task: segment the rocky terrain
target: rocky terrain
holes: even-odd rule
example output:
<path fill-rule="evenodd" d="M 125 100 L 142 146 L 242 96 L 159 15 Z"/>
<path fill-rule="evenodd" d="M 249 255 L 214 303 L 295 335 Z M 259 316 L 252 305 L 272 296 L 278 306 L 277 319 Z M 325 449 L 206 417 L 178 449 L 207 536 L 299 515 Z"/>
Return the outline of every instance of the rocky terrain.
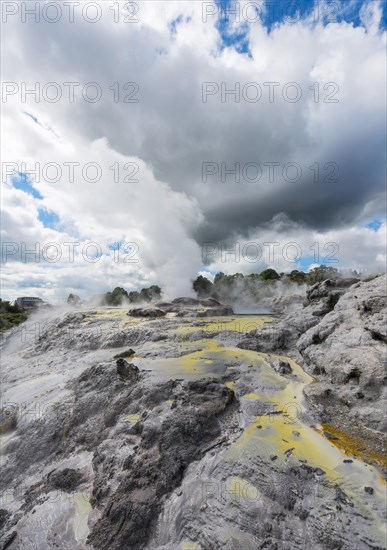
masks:
<path fill-rule="evenodd" d="M 296 358 L 303 368 L 315 378 L 315 383 L 308 386 L 305 390 L 308 400 L 319 410 L 321 421 L 331 423 L 356 438 L 360 438 L 373 451 L 384 453 L 387 449 L 387 422 L 385 412 L 387 408 L 387 358 L 386 354 L 387 332 L 387 276 L 382 276 L 365 283 L 351 279 L 318 283 L 309 290 L 304 305 L 286 315 L 277 325 L 252 332 L 238 346 L 249 349 L 275 351 L 281 349 Z"/>
<path fill-rule="evenodd" d="M 385 408 L 386 276 L 366 282 L 348 281 L 319 283 L 309 290 L 304 304 L 294 304 L 279 318 L 234 315 L 231 309 L 214 300 L 181 299 L 130 310 L 118 308 L 41 313 L 6 334 L 3 349 L 1 434 L 3 485 L 0 515 L 3 549 L 129 549 L 195 550 L 305 549 L 360 550 L 385 548 L 385 425 L 383 415 Z"/>
<path fill-rule="evenodd" d="M 213 298 L 198 299 L 192 298 L 177 298 L 170 302 L 157 302 L 154 307 L 147 306 L 145 307 L 133 308 L 129 310 L 129 315 L 136 317 L 162 317 L 169 313 L 176 313 L 178 317 L 183 317 L 187 316 L 194 317 L 215 317 L 232 315 L 234 313 L 232 308 L 219 302 L 219 301 Z"/>

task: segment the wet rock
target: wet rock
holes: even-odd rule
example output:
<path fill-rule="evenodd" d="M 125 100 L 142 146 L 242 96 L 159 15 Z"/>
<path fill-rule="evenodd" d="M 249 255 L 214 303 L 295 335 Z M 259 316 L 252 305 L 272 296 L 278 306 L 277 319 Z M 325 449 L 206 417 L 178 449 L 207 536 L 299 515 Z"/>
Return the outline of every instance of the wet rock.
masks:
<path fill-rule="evenodd" d="M 172 301 L 172 304 L 185 307 L 197 307 L 216 308 L 222 306 L 223 304 L 217 300 L 213 298 L 208 298 L 198 299 L 187 297 L 183 297 L 181 298 L 177 298 Z"/>
<path fill-rule="evenodd" d="M 67 492 L 73 492 L 77 487 L 80 483 L 82 479 L 82 473 L 78 470 L 73 469 L 69 468 L 64 469 L 50 474 L 48 480 L 50 486 L 54 489 L 58 489 Z"/>
<path fill-rule="evenodd" d="M 117 369 L 117 374 L 122 378 L 126 380 L 131 380 L 133 381 L 138 379 L 138 376 L 139 370 L 137 366 L 133 364 L 129 363 L 122 358 L 121 358 L 116 361 Z"/>
<path fill-rule="evenodd" d="M 284 453 L 288 458 L 292 453 L 293 449 L 294 450 L 296 449 L 294 447 L 287 449 Z"/>
<path fill-rule="evenodd" d="M 325 471 L 318 467 L 313 467 L 304 462 L 304 463 L 301 464 L 300 468 L 304 470 L 310 474 L 314 474 L 320 477 L 321 476 L 325 474 Z"/>
<path fill-rule="evenodd" d="M 2 550 L 6 550 L 11 544 L 15 539 L 17 535 L 17 533 L 18 532 L 14 531 L 12 532 L 1 539 L 2 546 L 1 547 Z"/>
<path fill-rule="evenodd" d="M 204 317 L 225 316 L 229 316 L 234 314 L 233 309 L 229 306 L 224 306 L 222 305 L 218 307 L 206 308 L 197 312 L 197 316 L 200 317 Z"/>
<path fill-rule="evenodd" d="M 8 510 L 4 509 L 0 509 L 0 530 L 4 530 L 3 529 L 7 521 L 11 516 L 11 514 Z"/>
<path fill-rule="evenodd" d="M 304 508 L 301 508 L 297 513 L 298 517 L 302 520 L 304 521 L 310 516 L 309 511 Z"/>
<path fill-rule="evenodd" d="M 349 382 L 354 381 L 358 384 L 361 376 L 361 372 L 360 372 L 359 368 L 355 367 L 356 368 L 350 368 L 348 373 L 346 373 L 344 380 L 344 384 L 348 384 Z"/>
<path fill-rule="evenodd" d="M 155 305 L 167 313 L 176 313 L 178 317 L 194 316 L 201 317 L 226 316 L 233 315 L 233 310 L 231 306 L 223 304 L 217 300 L 212 298 L 202 299 L 198 299 L 187 297 L 175 298 L 172 302 L 160 302 Z"/>
<path fill-rule="evenodd" d="M 343 490 L 339 487 L 337 487 L 336 490 L 335 496 L 335 500 L 342 504 L 349 505 L 351 505 L 351 502 L 349 498 Z"/>
<path fill-rule="evenodd" d="M 166 312 L 159 308 L 134 308 L 128 311 L 128 315 L 134 317 L 156 318 L 164 317 L 166 314 Z"/>
<path fill-rule="evenodd" d="M 313 375 L 322 375 L 326 374 L 324 367 L 316 366 L 315 366 L 312 371 Z"/>
<path fill-rule="evenodd" d="M 132 349 L 130 348 L 120 353 L 115 355 L 114 358 L 114 359 L 118 359 L 127 357 L 135 355 L 135 351 Z"/>
<path fill-rule="evenodd" d="M 265 327 L 251 331 L 246 338 L 237 344 L 238 348 L 267 353 L 267 352 L 283 350 L 287 347 L 288 341 L 291 335 L 291 332 L 281 326 L 274 326 L 270 327 Z"/>
<path fill-rule="evenodd" d="M 338 439 L 337 437 L 328 432 L 324 431 L 323 433 L 326 438 L 333 441 Z"/>
<path fill-rule="evenodd" d="M 269 538 L 270 539 L 265 539 L 258 547 L 257 546 L 258 550 L 278 550 L 278 548 L 279 548 L 277 543 L 273 542 L 273 540 Z"/>
<path fill-rule="evenodd" d="M 276 360 L 271 363 L 271 365 L 275 371 L 281 374 L 283 374 L 287 375 L 292 373 L 293 372 L 292 367 L 291 367 L 289 362 L 281 360 Z"/>
<path fill-rule="evenodd" d="M 203 449 L 210 447 L 210 443 L 217 439 L 221 433 L 221 427 L 217 418 L 234 399 L 234 393 L 217 380 L 208 379 L 190 382 L 184 385 L 181 391 L 181 397 L 177 406 L 158 426 L 149 431 L 145 423 L 140 445 L 131 461 L 131 466 L 122 472 L 124 476 L 118 487 L 108 500 L 101 518 L 93 527 L 88 539 L 95 549 L 109 548 L 116 550 L 123 548 L 144 548 L 160 510 L 163 495 L 179 487 L 185 470 L 190 463 L 200 457 Z M 98 506 L 99 492 L 94 491 L 94 502 Z"/>
<path fill-rule="evenodd" d="M 4 434 L 17 428 L 18 414 L 18 406 L 9 404 L 1 408 L 0 413 L 0 434 Z"/>

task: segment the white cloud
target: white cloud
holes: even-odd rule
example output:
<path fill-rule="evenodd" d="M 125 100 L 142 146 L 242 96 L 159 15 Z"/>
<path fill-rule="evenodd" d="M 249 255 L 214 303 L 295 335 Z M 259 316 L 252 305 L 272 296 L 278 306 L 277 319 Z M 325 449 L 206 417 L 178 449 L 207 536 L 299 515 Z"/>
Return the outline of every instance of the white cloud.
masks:
<path fill-rule="evenodd" d="M 36 275 L 38 284 L 49 284 L 49 296 L 54 296 L 54 290 L 62 295 L 68 290 L 67 278 L 72 278 L 88 291 L 88 280 L 95 291 L 102 291 L 119 283 L 133 289 L 137 283 L 158 283 L 182 292 L 189 292 L 189 278 L 201 265 L 200 248 L 187 233 L 190 228 L 201 221 L 201 215 L 194 199 L 189 199 L 185 194 L 174 191 L 166 184 L 156 180 L 151 171 L 141 159 L 125 157 L 110 148 L 105 138 L 88 143 L 76 135 L 58 138 L 52 136 L 45 142 L 47 131 L 35 123 L 30 133 L 36 135 L 34 152 L 30 154 L 28 144 L 20 140 L 12 157 L 19 167 L 23 161 L 27 168 L 37 170 L 37 175 L 33 175 L 34 187 L 44 199 L 39 200 L 11 185 L 10 180 L 4 185 L 3 208 L 5 218 L 3 243 L 15 243 L 18 248 L 17 255 L 9 246 L 8 263 L 16 258 L 26 264 L 20 272 L 32 281 Z M 38 218 L 38 209 L 42 204 L 57 214 L 65 229 L 63 232 L 45 228 Z M 33 256 L 22 251 L 43 250 L 46 243 L 56 243 L 62 254 L 61 260 L 52 264 L 44 259 L 49 256 L 49 251 Z M 134 243 L 138 248 L 133 256 L 123 253 L 120 262 L 107 247 L 117 242 Z M 94 263 L 93 258 L 93 246 L 83 254 L 81 249 L 93 241 L 105 255 Z M 4 117 L 10 135 L 17 134 L 17 118 Z M 66 243 L 80 243 L 75 249 L 75 258 L 73 263 Z M 62 174 L 58 182 L 52 182 L 57 173 Z M 99 173 L 99 181 L 92 181 Z M 81 175 L 87 164 L 89 169 Z M 11 263 L 11 272 L 16 266 Z M 124 181 L 129 177 L 134 181 Z M 44 142 L 39 148 L 35 145 Z M 26 243 L 24 250 L 21 243 Z M 68 163 L 72 163 L 72 171 Z"/>
<path fill-rule="evenodd" d="M 261 271 L 269 267 L 285 273 L 302 267 L 302 259 L 309 258 L 309 269 L 321 264 L 332 266 L 342 271 L 355 270 L 366 273 L 384 272 L 387 260 L 386 253 L 386 222 L 375 231 L 367 227 L 354 227 L 324 231 L 309 231 L 301 224 L 292 221 L 284 215 L 278 215 L 268 224 L 251 232 L 248 238 L 237 236 L 224 243 L 209 243 L 203 247 L 203 253 L 208 262 L 209 269 L 213 272 L 221 271 L 227 274 L 238 272 L 245 274 Z"/>

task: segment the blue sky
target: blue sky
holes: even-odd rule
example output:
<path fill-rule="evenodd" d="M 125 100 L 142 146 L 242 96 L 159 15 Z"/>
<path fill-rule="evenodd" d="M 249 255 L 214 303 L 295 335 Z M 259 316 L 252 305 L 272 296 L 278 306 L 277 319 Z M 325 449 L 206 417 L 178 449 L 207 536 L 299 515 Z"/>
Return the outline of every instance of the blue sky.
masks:
<path fill-rule="evenodd" d="M 363 5 L 368 4 L 371 0 L 329 0 L 322 2 L 311 0 L 266 0 L 266 10 L 257 10 L 257 16 L 261 17 L 264 24 L 269 30 L 277 23 L 292 19 L 299 20 L 314 14 L 316 22 L 340 22 L 345 21 L 354 25 L 355 27 L 361 25 L 360 15 L 360 11 Z M 234 0 L 216 0 L 223 14 L 221 22 L 227 20 L 227 14 L 229 11 L 229 17 L 232 21 L 234 16 L 232 12 Z M 383 28 L 387 28 L 387 3 L 382 1 L 381 5 L 383 10 Z M 252 12 L 252 8 L 249 8 L 248 17 L 253 20 Z M 259 6 L 262 3 L 258 1 L 254 3 Z"/>
<path fill-rule="evenodd" d="M 241 12 L 240 18 L 241 24 L 237 32 L 230 32 L 229 25 L 235 21 L 235 15 L 233 11 L 234 0 L 217 0 L 221 14 L 217 26 L 222 38 L 222 47 L 234 46 L 238 52 L 250 55 L 247 34 L 247 25 L 242 22 L 247 19 L 262 21 L 269 32 L 279 23 L 286 21 L 303 19 L 312 15 L 314 21 L 326 24 L 330 22 L 346 22 L 351 24 L 355 27 L 362 25 L 360 14 L 362 6 L 368 4 L 370 0 L 333 0 L 325 2 L 310 0 L 266 0 L 267 7 L 266 11 L 256 9 L 256 16 L 253 15 L 253 7 L 250 7 L 248 12 Z M 381 3 L 383 9 L 382 28 L 387 29 L 387 1 Z M 259 0 L 255 4 L 261 6 Z"/>
<path fill-rule="evenodd" d="M 40 193 L 34 188 L 33 183 L 30 177 L 22 173 L 20 173 L 12 179 L 12 183 L 13 187 L 22 191 L 32 196 L 37 199 L 43 199 Z"/>
<path fill-rule="evenodd" d="M 61 231 L 59 216 L 53 211 L 44 206 L 44 198 L 34 186 L 31 178 L 25 173 L 20 172 L 19 175 L 12 178 L 12 184 L 14 188 L 20 190 L 38 200 L 41 201 L 37 209 L 37 216 L 38 218 L 45 228 Z"/>
<path fill-rule="evenodd" d="M 379 219 L 376 219 L 367 224 L 367 226 L 368 228 L 376 232 L 379 230 L 383 223 L 384 222 Z"/>
<path fill-rule="evenodd" d="M 38 218 L 42 223 L 45 228 L 47 228 L 55 230 L 60 230 L 59 227 L 60 220 L 58 215 L 54 212 L 43 207 L 38 209 Z"/>

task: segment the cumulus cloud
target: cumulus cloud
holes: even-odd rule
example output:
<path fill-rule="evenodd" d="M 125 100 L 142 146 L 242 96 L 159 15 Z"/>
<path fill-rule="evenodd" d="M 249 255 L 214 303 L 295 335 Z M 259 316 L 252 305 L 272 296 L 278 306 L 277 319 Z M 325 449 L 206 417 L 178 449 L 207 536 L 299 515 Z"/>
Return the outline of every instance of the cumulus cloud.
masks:
<path fill-rule="evenodd" d="M 3 211 L 3 260 L 5 264 L 5 283 L 12 281 L 15 294 L 20 287 L 36 289 L 46 297 L 54 297 L 58 289 L 62 296 L 69 288 L 74 291 L 100 292 L 119 283 L 130 290 L 156 282 L 183 292 L 190 292 L 189 277 L 201 267 L 200 247 L 189 235 L 190 228 L 201 221 L 202 216 L 195 200 L 182 193 L 173 190 L 166 184 L 155 179 L 151 170 L 139 158 L 125 157 L 111 148 L 105 138 L 89 142 L 70 134 L 47 138 L 47 131 L 43 126 L 27 120 L 35 147 L 31 155 L 28 144 L 23 140 L 12 150 L 14 163 L 19 166 L 25 165 L 39 198 L 13 186 L 14 179 L 24 180 L 27 176 L 14 174 L 12 162 L 4 166 L 11 174 L 4 186 Z M 48 227 L 38 218 L 41 206 L 57 215 L 59 229 Z M 16 113 L 14 117 L 5 117 L 8 133 L 15 136 L 20 120 Z M 20 271 L 15 262 L 25 264 Z M 16 268 L 20 273 L 14 278 L 13 273 Z M 28 284 L 23 283 L 27 277 Z"/>
<path fill-rule="evenodd" d="M 380 2 L 364 2 L 358 15 L 360 26 L 343 17 L 330 21 L 311 12 L 293 21 L 286 18 L 268 29 L 259 16 L 251 23 L 242 18 L 247 2 L 240 2 L 242 19 L 222 22 L 218 4 L 195 2 L 138 2 L 138 10 L 131 13 L 102 1 L 100 19 L 93 24 L 86 20 L 82 5 L 74 7 L 74 22 L 69 22 L 65 11 L 56 23 L 48 22 L 48 12 L 36 23 L 33 16 L 9 15 L 4 29 L 3 80 L 7 83 L 3 126 L 8 138 L 2 161 L 30 167 L 55 163 L 63 168 L 63 176 L 53 184 L 53 170 L 31 178 L 41 200 L 13 186 L 11 173 L 3 182 L 3 239 L 18 243 L 20 249 L 6 260 L 4 290 L 14 298 L 23 288 L 51 299 L 76 290 L 90 294 L 117 285 L 131 289 L 155 283 L 165 286 L 168 294 L 189 293 L 190 281 L 202 266 L 202 247 L 211 242 L 219 250 L 234 243 L 296 241 L 308 258 L 315 253 L 309 249 L 316 242 L 322 247 L 331 241 L 338 244 L 339 267 L 373 270 L 383 269 L 384 255 L 383 228 L 373 231 L 365 225 L 375 219 L 383 219 L 385 191 L 385 32 L 381 30 L 382 6 Z M 97 262 L 86 262 L 78 249 L 71 265 L 62 260 L 53 266 L 23 260 L 20 243 L 54 243 L 79 242 L 83 246 L 92 240 L 99 243 L 104 253 Z M 137 243 L 139 263 L 115 263 L 113 243 Z M 265 256 L 253 263 L 242 257 L 239 265 L 226 270 L 249 272 L 268 266 Z M 87 163 L 97 163 L 103 175 L 93 183 L 81 171 Z M 59 224 L 49 226 L 38 212 L 43 208 L 59 217 Z M 227 269 L 215 254 L 211 259 L 211 271 Z M 73 179 L 64 169 L 65 163 L 77 163 Z M 278 257 L 277 269 L 288 270 L 289 263 Z M 235 35 L 243 36 L 244 48 L 235 45 Z M 36 86 L 38 99 L 27 91 Z M 261 1 L 263 15 L 269 7 Z M 101 92 L 98 102 L 89 100 Z M 74 99 L 68 83 L 73 83 Z"/>
<path fill-rule="evenodd" d="M 248 237 L 237 235 L 227 241 L 212 243 L 204 243 L 203 248 L 203 257 L 212 271 L 230 274 L 238 272 L 248 274 L 261 271 L 267 267 L 273 268 L 280 272 L 288 273 L 294 269 L 305 270 L 306 265 L 314 267 L 318 265 L 328 265 L 345 272 L 353 270 L 363 273 L 368 273 L 384 272 L 387 260 L 385 243 L 386 229 L 386 223 L 382 223 L 376 230 L 366 226 L 356 226 L 332 229 L 327 231 L 309 230 L 303 224 L 294 222 L 284 214 L 279 214 L 268 223 L 251 231 Z"/>

